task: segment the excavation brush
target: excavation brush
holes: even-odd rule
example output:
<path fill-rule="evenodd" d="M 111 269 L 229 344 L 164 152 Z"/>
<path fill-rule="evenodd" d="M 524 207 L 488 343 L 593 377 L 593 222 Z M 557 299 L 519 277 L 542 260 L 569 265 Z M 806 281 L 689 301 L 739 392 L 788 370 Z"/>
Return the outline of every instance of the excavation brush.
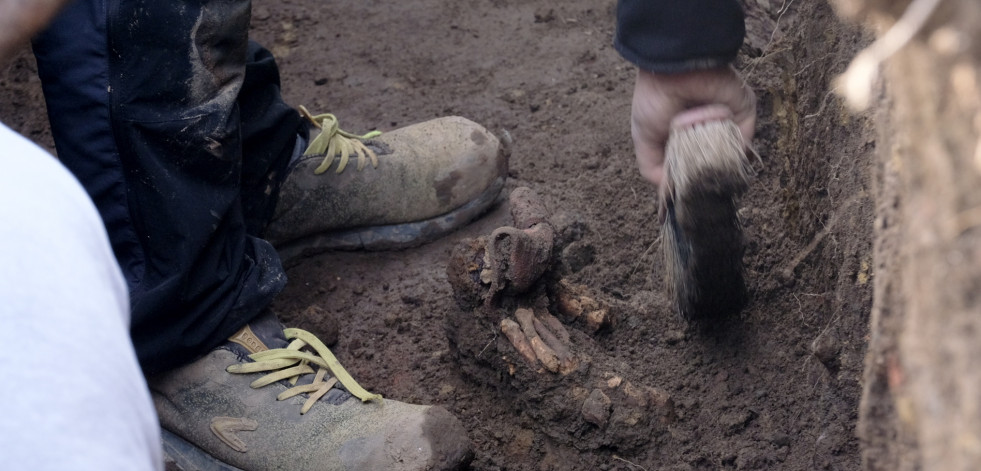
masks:
<path fill-rule="evenodd" d="M 666 283 L 679 313 L 690 321 L 707 320 L 730 316 L 739 312 L 747 302 L 742 261 L 744 243 L 736 205 L 737 198 L 746 192 L 753 170 L 746 156 L 744 139 L 727 108 L 714 106 L 686 111 L 673 120 L 665 157 L 665 187 L 662 192 L 662 209 L 666 211 L 665 222 L 662 226 L 662 244 L 665 260 Z"/>

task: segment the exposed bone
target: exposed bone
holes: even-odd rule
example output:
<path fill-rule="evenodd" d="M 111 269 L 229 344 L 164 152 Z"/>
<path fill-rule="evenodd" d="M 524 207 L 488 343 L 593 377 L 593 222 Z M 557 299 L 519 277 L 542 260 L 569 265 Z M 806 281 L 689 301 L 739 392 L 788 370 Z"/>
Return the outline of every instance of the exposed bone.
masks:
<path fill-rule="evenodd" d="M 537 356 L 529 341 L 522 332 L 521 327 L 515 322 L 508 318 L 501 320 L 501 330 L 515 348 L 525 359 L 531 366 L 537 366 Z"/>
<path fill-rule="evenodd" d="M 455 248 L 447 272 L 449 280 L 459 303 L 465 306 L 482 302 L 486 305 L 494 304 L 502 293 L 513 295 L 523 293 L 534 286 L 549 267 L 556 233 L 548 221 L 548 214 L 542 201 L 534 191 L 527 188 L 518 188 L 511 193 L 511 213 L 515 222 L 514 226 L 500 227 L 488 236 L 466 241 Z"/>
<path fill-rule="evenodd" d="M 583 309 L 579 299 L 579 294 L 575 288 L 564 279 L 559 281 L 555 288 L 555 303 L 557 310 L 567 321 L 572 322 L 579 318 L 583 314 Z"/>
<path fill-rule="evenodd" d="M 591 332 L 596 332 L 609 324 L 609 317 L 607 309 L 599 309 L 597 310 L 587 312 L 584 318 L 586 327 Z"/>
<path fill-rule="evenodd" d="M 534 315 L 532 309 L 523 308 L 519 308 L 515 310 L 514 316 L 521 328 L 525 336 L 529 338 L 529 340 L 533 337 L 537 335 L 533 322 Z"/>
<path fill-rule="evenodd" d="M 550 372 L 557 373 L 562 372 L 562 364 L 554 351 L 546 345 L 540 337 L 536 336 L 529 340 L 538 359 Z"/>
<path fill-rule="evenodd" d="M 579 299 L 581 305 L 584 311 L 591 311 L 601 309 L 602 307 L 596 300 L 591 297 L 585 295 L 581 295 Z"/>
<path fill-rule="evenodd" d="M 557 311 L 561 314 L 570 322 L 582 318 L 589 332 L 594 333 L 605 327 L 612 325 L 613 320 L 608 307 L 591 297 L 586 295 L 586 288 L 580 285 L 575 285 L 561 279 L 555 288 L 555 304 Z"/>
<path fill-rule="evenodd" d="M 582 314 L 583 310 L 578 300 L 570 296 L 565 296 L 561 292 L 557 297 L 556 302 L 556 306 L 559 312 L 570 321 L 573 321 L 579 318 Z"/>
<path fill-rule="evenodd" d="M 524 334 L 528 339 L 539 361 L 550 371 L 554 373 L 560 372 L 561 363 L 558 354 L 544 342 L 537 332 L 534 325 L 534 315 L 532 310 L 524 308 L 520 308 L 515 311 L 515 316 Z"/>
<path fill-rule="evenodd" d="M 570 336 L 568 331 L 559 319 L 544 309 L 536 309 L 535 312 L 536 317 L 542 322 L 549 331 L 553 334 L 564 344 L 568 345 L 570 341 Z"/>
<path fill-rule="evenodd" d="M 540 337 L 544 342 L 546 346 L 550 347 L 555 353 L 559 361 L 558 372 L 563 375 L 567 375 L 573 371 L 578 367 L 578 362 L 575 357 L 568 348 L 568 343 L 561 342 L 552 332 L 547 329 L 543 323 L 536 318 L 532 319 L 534 326 Z"/>
<path fill-rule="evenodd" d="M 536 318 L 532 318 L 532 322 L 535 330 L 538 335 L 545 343 L 549 347 L 560 357 L 567 356 L 568 350 L 564 344 L 550 331 L 546 328 L 544 324 Z"/>

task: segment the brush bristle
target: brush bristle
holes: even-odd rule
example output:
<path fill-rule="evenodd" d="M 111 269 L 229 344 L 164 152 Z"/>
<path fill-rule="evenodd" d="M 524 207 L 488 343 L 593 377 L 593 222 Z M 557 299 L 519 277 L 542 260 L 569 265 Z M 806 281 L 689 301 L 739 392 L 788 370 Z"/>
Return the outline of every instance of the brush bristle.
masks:
<path fill-rule="evenodd" d="M 752 169 L 745 155 L 742 137 L 739 130 L 731 120 L 704 123 L 672 131 L 666 150 L 665 169 L 671 194 L 667 203 L 668 213 L 662 229 L 662 240 L 668 288 L 680 313 L 689 320 L 709 319 L 727 316 L 742 309 L 747 300 L 742 263 L 743 246 L 742 233 L 736 212 L 735 198 L 747 191 Z"/>
<path fill-rule="evenodd" d="M 739 128 L 730 120 L 704 122 L 691 127 L 672 130 L 666 148 L 665 165 L 669 173 L 676 198 L 684 198 L 687 193 L 693 190 L 739 196 L 747 190 L 749 181 L 754 173 L 744 152 L 744 142 Z"/>

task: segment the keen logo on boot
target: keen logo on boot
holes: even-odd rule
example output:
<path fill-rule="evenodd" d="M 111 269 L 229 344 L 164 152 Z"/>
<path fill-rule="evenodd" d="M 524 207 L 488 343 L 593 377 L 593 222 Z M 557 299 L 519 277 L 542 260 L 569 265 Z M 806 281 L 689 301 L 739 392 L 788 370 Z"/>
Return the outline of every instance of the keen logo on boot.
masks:
<path fill-rule="evenodd" d="M 232 336 L 229 339 L 229 341 L 236 343 L 247 349 L 250 353 L 254 354 L 259 352 L 268 350 L 268 348 L 254 333 L 248 325 L 246 325 Z"/>
<path fill-rule="evenodd" d="M 244 431 L 253 431 L 257 430 L 259 425 L 257 421 L 249 418 L 219 417 L 214 417 L 211 422 L 210 429 L 221 441 L 236 451 L 243 453 L 247 452 L 248 448 L 244 442 L 234 434 L 237 432 Z"/>

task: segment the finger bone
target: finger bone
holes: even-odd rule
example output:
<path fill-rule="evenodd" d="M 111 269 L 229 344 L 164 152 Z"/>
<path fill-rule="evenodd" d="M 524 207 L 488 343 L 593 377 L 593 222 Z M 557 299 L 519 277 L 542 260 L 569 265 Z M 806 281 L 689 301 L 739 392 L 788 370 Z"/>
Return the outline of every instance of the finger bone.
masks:
<path fill-rule="evenodd" d="M 532 366 L 537 365 L 537 356 L 528 339 L 522 332 L 521 327 L 515 322 L 508 318 L 501 320 L 501 330 L 522 357 Z"/>

